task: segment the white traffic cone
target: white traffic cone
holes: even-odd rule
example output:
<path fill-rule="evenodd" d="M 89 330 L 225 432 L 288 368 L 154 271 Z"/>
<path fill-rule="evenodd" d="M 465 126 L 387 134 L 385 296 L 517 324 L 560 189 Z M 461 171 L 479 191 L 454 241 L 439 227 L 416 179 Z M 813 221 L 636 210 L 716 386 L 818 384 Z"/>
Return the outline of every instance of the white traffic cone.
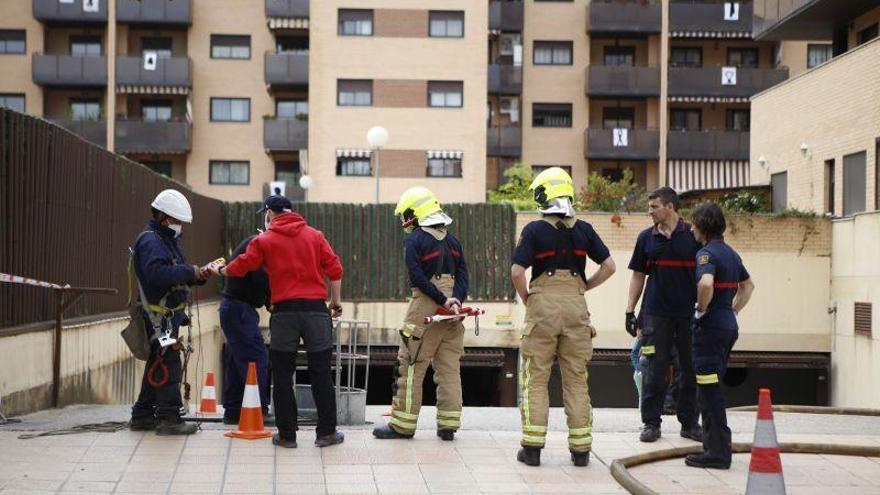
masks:
<path fill-rule="evenodd" d="M 780 454 L 773 418 L 770 389 L 760 389 L 758 410 L 746 491 L 746 495 L 782 495 L 786 493 Z"/>

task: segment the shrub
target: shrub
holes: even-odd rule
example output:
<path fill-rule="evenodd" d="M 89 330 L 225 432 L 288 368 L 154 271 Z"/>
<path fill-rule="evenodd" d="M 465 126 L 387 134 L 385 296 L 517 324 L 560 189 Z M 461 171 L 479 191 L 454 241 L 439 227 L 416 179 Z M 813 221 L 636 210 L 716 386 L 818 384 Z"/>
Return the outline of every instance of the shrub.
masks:
<path fill-rule="evenodd" d="M 640 186 L 633 181 L 633 172 L 629 169 L 625 169 L 621 180 L 616 182 L 594 172 L 589 175 L 586 186 L 581 189 L 581 197 L 586 211 L 620 212 L 645 211 L 647 207 L 647 200 L 645 192 Z"/>

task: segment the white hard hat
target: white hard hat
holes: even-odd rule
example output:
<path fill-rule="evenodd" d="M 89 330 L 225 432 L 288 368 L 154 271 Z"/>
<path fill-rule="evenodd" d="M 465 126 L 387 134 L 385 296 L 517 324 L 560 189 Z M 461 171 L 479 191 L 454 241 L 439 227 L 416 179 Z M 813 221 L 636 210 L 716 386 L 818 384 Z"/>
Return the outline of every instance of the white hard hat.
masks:
<path fill-rule="evenodd" d="M 173 189 L 167 189 L 160 192 L 153 201 L 151 205 L 154 208 L 181 222 L 192 223 L 192 212 L 190 204 L 184 195 L 178 191 Z"/>

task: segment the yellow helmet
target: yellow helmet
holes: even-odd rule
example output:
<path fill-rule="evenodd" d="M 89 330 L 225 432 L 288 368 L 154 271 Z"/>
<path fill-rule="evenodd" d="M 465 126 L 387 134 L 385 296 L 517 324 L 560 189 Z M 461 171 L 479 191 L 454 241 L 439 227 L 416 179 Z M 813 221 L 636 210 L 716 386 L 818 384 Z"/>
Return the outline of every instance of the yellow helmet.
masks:
<path fill-rule="evenodd" d="M 408 220 L 407 213 L 420 222 L 424 221 L 429 215 L 442 211 L 441 205 L 434 194 L 429 189 L 420 186 L 416 186 L 405 191 L 401 196 L 395 209 L 394 214 L 400 216 L 405 220 Z"/>
<path fill-rule="evenodd" d="M 552 167 L 543 171 L 537 175 L 530 186 L 530 189 L 535 191 L 535 200 L 540 204 L 544 204 L 550 200 L 562 197 L 574 198 L 574 190 L 572 178 L 565 170 L 559 167 Z"/>

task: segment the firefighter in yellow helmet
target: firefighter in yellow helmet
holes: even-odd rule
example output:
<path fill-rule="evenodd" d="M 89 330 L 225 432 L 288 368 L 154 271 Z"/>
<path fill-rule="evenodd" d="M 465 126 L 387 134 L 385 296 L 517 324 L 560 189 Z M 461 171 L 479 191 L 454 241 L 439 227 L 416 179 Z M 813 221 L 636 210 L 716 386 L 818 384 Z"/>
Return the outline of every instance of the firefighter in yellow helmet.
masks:
<path fill-rule="evenodd" d="M 444 213 L 437 199 L 431 191 L 423 187 L 413 187 L 402 194 L 395 210 L 408 234 L 405 243 L 405 259 L 413 295 L 400 333 L 402 341 L 399 348 L 395 387 L 390 423 L 373 429 L 374 436 L 381 439 L 412 438 L 415 432 L 422 399 L 422 385 L 428 365 L 432 363 L 437 387 L 437 433 L 443 440 L 451 441 L 460 426 L 462 403 L 461 381 L 459 364 L 463 351 L 464 327 L 460 321 L 444 321 L 426 325 L 423 320 L 441 308 L 457 312 L 466 298 L 468 290 L 468 272 L 461 244 L 447 229 L 453 220 Z"/>
<path fill-rule="evenodd" d="M 559 361 L 568 431 L 568 443 L 572 462 L 577 466 L 587 466 L 592 442 L 592 412 L 587 382 L 587 366 L 593 355 L 592 339 L 596 333 L 591 324 L 584 294 L 605 282 L 615 272 L 615 265 L 606 246 L 589 223 L 576 219 L 573 205 L 574 191 L 571 177 L 562 168 L 554 167 L 541 172 L 530 185 L 543 217 L 524 226 L 513 256 L 511 274 L 513 285 L 526 306 L 525 324 L 522 333 L 520 351 L 520 384 L 522 432 L 521 447 L 516 460 L 534 466 L 540 465 L 540 453 L 545 444 L 548 424 L 549 396 L 548 383 L 554 358 Z M 600 266 L 590 278 L 586 274 L 587 257 Z M 526 270 L 532 267 L 530 283 L 526 278 Z"/>

